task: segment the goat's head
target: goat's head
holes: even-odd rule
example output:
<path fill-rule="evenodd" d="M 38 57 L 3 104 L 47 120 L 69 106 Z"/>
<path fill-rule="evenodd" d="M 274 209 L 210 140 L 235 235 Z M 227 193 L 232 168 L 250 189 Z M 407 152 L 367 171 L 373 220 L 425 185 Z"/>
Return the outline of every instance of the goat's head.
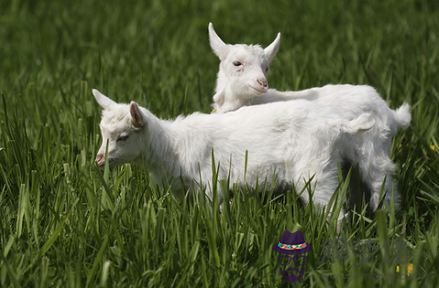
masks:
<path fill-rule="evenodd" d="M 134 161 L 140 158 L 141 154 L 141 131 L 147 130 L 147 123 L 137 103 L 133 102 L 129 104 L 119 104 L 104 95 L 97 90 L 93 89 L 92 92 L 99 105 L 104 108 L 100 125 L 103 141 L 95 160 L 102 169 L 105 164 L 105 155 L 107 148 L 107 140 L 108 142 L 108 162 L 110 166 L 114 166 Z"/>
<path fill-rule="evenodd" d="M 266 77 L 269 65 L 279 49 L 280 41 L 280 32 L 277 37 L 269 46 L 264 49 L 258 45 L 234 44 L 236 45 L 225 44 L 219 37 L 214 30 L 212 23 L 209 23 L 209 34 L 210 44 L 214 52 L 221 59 L 220 67 L 218 75 L 216 91 L 214 98 L 215 103 L 220 106 L 229 97 L 237 98 L 243 100 L 247 100 L 266 93 L 268 89 L 268 85 Z M 231 96 L 226 95 L 226 93 L 231 93 Z"/>

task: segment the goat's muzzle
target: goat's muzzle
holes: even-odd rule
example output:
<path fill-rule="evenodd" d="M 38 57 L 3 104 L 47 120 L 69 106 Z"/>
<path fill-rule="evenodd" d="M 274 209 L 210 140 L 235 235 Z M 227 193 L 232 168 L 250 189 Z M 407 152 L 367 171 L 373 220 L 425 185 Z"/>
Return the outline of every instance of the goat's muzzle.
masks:
<path fill-rule="evenodd" d="M 267 89 L 268 88 L 268 84 L 266 79 L 263 79 L 261 78 L 257 80 L 257 82 L 263 89 Z"/>
<path fill-rule="evenodd" d="M 99 164 L 100 161 L 104 158 L 104 154 L 98 154 L 96 157 L 95 161 Z"/>

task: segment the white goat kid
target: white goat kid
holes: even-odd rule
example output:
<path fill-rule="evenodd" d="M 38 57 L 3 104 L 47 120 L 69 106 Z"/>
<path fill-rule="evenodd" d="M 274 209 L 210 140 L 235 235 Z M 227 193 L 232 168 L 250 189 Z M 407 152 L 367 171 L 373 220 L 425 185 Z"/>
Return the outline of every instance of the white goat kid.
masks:
<path fill-rule="evenodd" d="M 105 166 L 105 154 L 108 138 L 108 161 L 110 166 L 131 162 L 136 162 L 144 166 L 151 172 L 154 183 L 160 185 L 172 177 L 177 180 L 172 183 L 171 189 L 178 194 L 184 188 L 191 188 L 194 180 L 212 187 L 212 148 L 216 159 L 220 164 L 218 179 L 227 179 L 230 171 L 230 189 L 235 182 L 241 187 L 245 184 L 255 188 L 258 183 L 261 190 L 267 180 L 267 190 L 271 185 L 273 173 L 278 174 L 274 189 L 285 191 L 294 187 L 300 192 L 305 186 L 305 182 L 314 177 L 310 183 L 314 191 L 313 201 L 320 206 L 326 205 L 338 186 L 338 177 L 337 164 L 340 160 L 339 143 L 342 135 L 346 133 L 361 133 L 373 126 L 374 122 L 367 113 L 350 122 L 339 118 L 330 108 L 316 105 L 308 101 L 300 100 L 296 102 L 273 103 L 262 106 L 245 107 L 238 111 L 224 114 L 207 114 L 195 113 L 186 117 L 181 116 L 173 121 L 159 119 L 146 109 L 133 102 L 129 104 L 118 104 L 96 90 L 92 91 L 99 105 L 104 108 L 100 125 L 103 143 L 95 159 L 101 168 Z M 245 155 L 248 150 L 247 174 L 244 179 Z M 304 192 L 301 197 L 308 203 L 308 193 Z M 221 204 L 222 196 L 221 190 L 218 196 Z M 211 193 L 208 189 L 206 193 L 211 197 Z"/>
<path fill-rule="evenodd" d="M 391 177 L 396 167 L 389 157 L 392 139 L 399 128 L 405 128 L 410 124 L 411 118 L 409 110 L 409 105 L 405 103 L 395 111 L 390 109 L 374 88 L 364 85 L 359 86 L 347 85 L 331 85 L 299 91 L 287 91 L 283 92 L 268 88 L 266 77 L 268 66 L 278 50 L 280 43 L 280 33 L 273 43 L 263 50 L 259 45 L 225 44 L 215 32 L 212 23 L 209 23 L 209 31 L 210 45 L 221 61 L 217 79 L 216 93 L 213 98 L 216 113 L 224 113 L 236 110 L 243 106 L 254 105 L 282 101 L 305 99 L 324 106 L 331 107 L 337 114 L 339 118 L 348 121 L 356 118 L 365 113 L 369 113 L 376 123 L 371 129 L 364 133 L 345 135 L 342 140 L 342 158 L 348 160 L 354 165 L 359 165 L 360 172 L 362 179 L 372 191 L 371 207 L 374 211 L 377 207 L 380 189 L 385 178 L 386 203 L 390 203 L 392 191 L 395 190 L 395 208 L 399 209 L 399 195 Z M 257 87 L 256 83 L 264 83 Z"/>

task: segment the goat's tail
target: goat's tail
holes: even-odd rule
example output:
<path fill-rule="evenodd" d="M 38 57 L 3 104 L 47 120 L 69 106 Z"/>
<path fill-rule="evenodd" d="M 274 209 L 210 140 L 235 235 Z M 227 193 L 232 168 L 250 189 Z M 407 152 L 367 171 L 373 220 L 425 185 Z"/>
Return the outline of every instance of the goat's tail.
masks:
<path fill-rule="evenodd" d="M 343 125 L 343 131 L 350 134 L 354 134 L 359 132 L 363 132 L 368 130 L 372 128 L 375 123 L 375 120 L 371 117 L 371 113 L 364 113 L 355 119 L 348 122 L 347 124 Z"/>
<path fill-rule="evenodd" d="M 400 129 L 398 128 L 406 129 L 410 124 L 411 120 L 410 107 L 408 103 L 404 102 L 403 105 L 402 105 L 394 111 L 395 118 L 397 123 L 397 128 Z"/>

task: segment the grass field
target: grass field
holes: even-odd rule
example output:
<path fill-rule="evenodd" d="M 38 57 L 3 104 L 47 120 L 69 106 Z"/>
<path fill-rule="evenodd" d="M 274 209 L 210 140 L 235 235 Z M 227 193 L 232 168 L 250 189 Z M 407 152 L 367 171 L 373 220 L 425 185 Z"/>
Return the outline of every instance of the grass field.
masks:
<path fill-rule="evenodd" d="M 439 4 L 434 1 L 413 0 L 365 1 L 233 1 L 169 0 L 131 1 L 45 1 L 5 0 L 0 5 L 0 287 L 291 287 L 439 287 L 439 217 L 438 213 L 439 197 Z M 279 31 L 283 34 L 280 51 L 271 65 L 268 80 L 270 86 L 279 89 L 303 89 L 333 83 L 368 84 L 374 86 L 393 110 L 407 100 L 412 107 L 412 122 L 408 130 L 397 133 L 392 148 L 392 156 L 398 167 L 396 174 L 403 200 L 403 210 L 388 213 L 379 210 L 374 216 L 366 210 L 351 214 L 337 237 L 335 219 L 327 222 L 326 215 L 302 204 L 296 194 L 249 196 L 250 191 L 234 189 L 230 194 L 243 196 L 226 203 L 222 213 L 203 196 L 177 199 L 166 190 L 152 186 L 147 170 L 130 164 L 101 172 L 93 161 L 102 141 L 99 130 L 100 108 L 90 92 L 93 87 L 119 102 L 134 100 L 163 119 L 198 111 L 209 113 L 219 61 L 210 49 L 206 27 L 211 20 L 218 34 L 228 43 L 258 43 L 265 46 L 272 42 Z M 284 230 L 301 232 L 314 249 L 308 253 L 305 276 L 293 285 L 280 276 L 277 256 L 271 247 L 278 242 Z M 342 261 L 325 259 L 324 244 L 345 239 Z M 358 239 L 374 241 L 366 262 L 356 266 L 360 253 L 355 243 Z M 405 252 L 408 264 L 398 264 L 390 252 Z M 349 178 L 341 180 L 339 198 L 348 193 Z M 404 243 L 393 251 L 383 244 Z M 410 277 L 405 277 L 407 267 L 414 267 Z"/>

